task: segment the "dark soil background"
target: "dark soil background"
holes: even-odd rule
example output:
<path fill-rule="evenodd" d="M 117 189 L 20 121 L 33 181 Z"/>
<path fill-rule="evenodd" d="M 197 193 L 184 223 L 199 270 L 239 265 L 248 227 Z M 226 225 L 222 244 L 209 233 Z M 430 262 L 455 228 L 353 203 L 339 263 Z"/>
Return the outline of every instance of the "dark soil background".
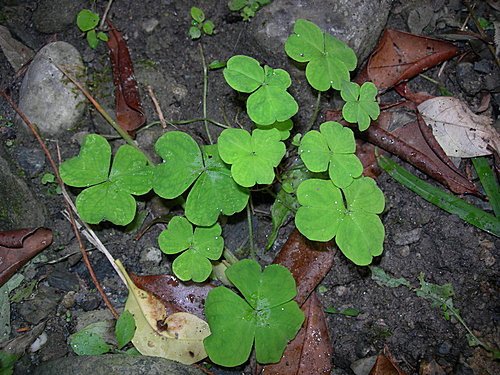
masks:
<path fill-rule="evenodd" d="M 200 45 L 208 62 L 227 59 L 236 54 L 247 54 L 272 67 L 286 69 L 292 75 L 293 85 L 290 91 L 301 107 L 294 120 L 296 133 L 304 129 L 313 111 L 315 95 L 305 81 L 303 71 L 292 64 L 283 51 L 267 51 L 255 43 L 248 29 L 250 25 L 228 9 L 225 1 L 131 1 L 115 0 L 109 17 L 126 38 L 135 67 L 149 123 L 158 118 L 144 89 L 146 83 L 153 86 L 166 117 L 174 121 L 202 116 L 202 96 L 203 78 Z M 418 373 L 421 365 L 434 359 L 447 374 L 499 374 L 500 367 L 484 349 L 469 347 L 464 327 L 453 319 L 445 320 L 441 311 L 406 288 L 388 288 L 377 285 L 371 278 L 369 268 L 355 266 L 337 252 L 334 266 L 321 284 L 319 297 L 325 307 L 356 308 L 362 312 L 356 318 L 330 313 L 327 318 L 334 351 L 334 374 L 352 374 L 351 365 L 360 359 L 376 355 L 386 346 L 408 375 Z M 469 326 L 479 338 L 497 348 L 500 344 L 498 327 L 499 311 L 498 254 L 499 240 L 434 207 L 382 173 L 377 182 L 386 196 L 386 211 L 382 216 L 386 231 L 384 254 L 375 260 L 375 264 L 394 277 L 405 277 L 418 287 L 418 274 L 424 273 L 427 281 L 439 284 L 451 283 L 455 291 L 454 303 Z M 72 354 L 66 339 L 74 331 L 79 318 L 84 312 L 105 309 L 78 254 L 78 247 L 69 224 L 62 215 L 63 203 L 61 196 L 54 193 L 53 186 L 41 184 L 41 176 L 50 169 L 36 143 L 17 129 L 13 129 L 17 137 L 9 141 L 2 132 L 2 141 L 46 210 L 46 225 L 55 232 L 55 243 L 41 255 L 28 275 L 40 281 L 32 299 L 11 306 L 13 336 L 19 335 L 16 330 L 46 319 L 49 341 L 40 351 L 24 356 L 17 366 L 16 373 L 25 374 L 41 362 Z M 91 51 L 75 25 L 52 35 L 39 33 L 33 26 L 33 13 L 37 7 L 37 1 L 0 1 L 0 20 L 22 41 L 35 50 L 54 40 L 68 41 L 81 52 L 88 70 L 88 84 L 95 96 L 109 108 L 113 108 L 113 91 L 110 65 L 105 45 Z M 120 258 L 128 270 L 140 274 L 169 273 L 170 259 L 159 257 L 157 237 L 163 228 L 156 226 L 139 241 L 123 229 L 104 224 L 93 228 L 115 258 Z M 492 94 L 489 112 L 496 120 L 500 94 L 487 84 L 488 74 L 476 69 L 479 62 L 493 68 L 493 74 L 498 78 L 498 71 L 487 52 L 477 49 L 460 62 L 457 58 L 448 64 L 439 80 L 454 95 L 467 101 L 472 108 L 476 108 L 485 92 Z M 222 121 L 223 113 L 233 123 L 236 117 L 246 127 L 251 122 L 241 113 L 245 102 L 224 82 L 221 71 L 210 71 L 209 76 L 208 117 Z M 269 211 L 271 198 L 262 194 L 253 199 L 259 213 L 254 219 L 254 233 L 261 264 L 269 264 L 293 228 L 293 222 L 282 229 L 273 249 L 265 253 L 264 248 L 271 226 Z M 422 34 L 434 36 L 462 25 L 468 14 L 462 1 L 430 1 L 436 9 L 422 28 Z M 75 155 L 79 148 L 78 141 L 87 133 L 113 134 L 112 129 L 89 108 L 79 125 L 57 138 L 63 159 Z M 124 306 L 127 291 L 101 253 L 92 250 L 90 257 L 99 278 L 115 307 Z M 229 219 L 224 228 L 225 244 L 240 257 L 248 256 L 248 232 L 245 212 Z M 192 42 L 187 34 L 190 21 L 189 10 L 192 5 L 199 6 L 216 25 L 216 35 Z M 395 0 L 387 26 L 406 31 L 416 27 L 410 2 Z M 3 85 L 11 85 L 14 97 L 20 81 L 4 56 L 0 53 L 0 79 Z M 153 126 L 139 133 L 137 140 L 140 146 L 151 152 L 154 141 L 165 131 L 159 126 Z M 165 203 L 147 196 L 142 198 L 138 208 L 157 215 L 169 211 Z M 200 142 L 207 142 L 202 122 L 179 126 Z M 438 95 L 437 86 L 419 77 L 412 82 L 412 89 Z M 476 13 L 487 19 L 500 19 L 485 2 L 477 1 Z M 321 110 L 335 108 L 338 103 L 333 94 L 322 97 Z M 12 110 L 2 100 L 0 112 L 7 119 L 14 119 Z M 153 26 L 151 19 L 160 21 L 152 33 L 145 30 Z M 55 139 L 47 139 L 48 143 L 55 156 Z M 426 73 L 437 80 L 438 68 Z M 101 14 L 106 2 L 102 1 L 96 5 Z M 488 210 L 487 203 L 473 201 Z M 468 44 L 461 42 L 459 47 L 470 49 Z M 210 127 L 215 136 L 220 129 Z M 33 318 L 35 309 L 41 318 Z"/>

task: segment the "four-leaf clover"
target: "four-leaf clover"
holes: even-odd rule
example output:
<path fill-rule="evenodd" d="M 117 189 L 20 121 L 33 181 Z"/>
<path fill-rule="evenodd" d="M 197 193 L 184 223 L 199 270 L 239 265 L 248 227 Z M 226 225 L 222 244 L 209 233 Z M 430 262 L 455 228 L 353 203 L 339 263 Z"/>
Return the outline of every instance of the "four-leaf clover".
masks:
<path fill-rule="evenodd" d="M 324 33 L 318 26 L 311 22 L 303 19 L 300 19 L 295 22 L 293 33 L 287 40 L 285 44 L 285 50 L 288 56 L 298 62 L 308 62 L 306 69 L 306 77 L 311 86 L 319 91 L 326 91 L 331 87 L 340 91 L 343 81 L 350 81 L 350 72 L 356 68 L 357 63 L 357 59 L 353 50 L 340 40 L 327 33 Z"/>
<path fill-rule="evenodd" d="M 166 133 L 158 139 L 155 145 L 156 152 L 164 159 L 164 163 L 156 166 L 154 170 L 153 189 L 161 197 L 167 199 L 173 199 L 179 196 L 193 185 L 186 199 L 185 214 L 189 221 L 200 226 L 211 226 L 216 222 L 220 214 L 231 215 L 244 209 L 248 201 L 249 195 L 248 189 L 239 185 L 233 180 L 229 166 L 221 160 L 216 145 L 204 146 L 201 151 L 197 144 L 188 134 L 178 131 L 172 131 Z"/>
<path fill-rule="evenodd" d="M 353 82 L 344 82 L 342 85 L 341 96 L 346 103 L 343 105 L 342 113 L 345 120 L 351 123 L 358 123 L 360 132 L 366 130 L 369 126 L 372 120 L 376 120 L 380 113 L 380 109 L 376 100 L 377 90 L 376 86 L 370 82 L 365 82 L 361 87 L 357 84 Z"/>
<path fill-rule="evenodd" d="M 358 265 L 368 265 L 374 256 L 382 254 L 385 231 L 384 227 L 378 215 L 383 211 L 385 203 L 384 196 L 372 178 L 362 177 L 354 180 L 348 187 L 341 190 L 328 180 L 310 179 L 301 183 L 297 190 L 298 201 L 301 206 L 296 213 L 295 223 L 300 232 L 312 241 L 328 241 L 335 237 L 337 244 L 346 257 Z"/>
<path fill-rule="evenodd" d="M 299 149 L 300 156 L 307 168 L 312 172 L 322 172 L 328 170 L 330 178 L 338 187 L 343 188 L 351 184 L 354 178 L 361 176 L 363 169 L 361 162 L 354 153 L 356 148 L 355 140 L 352 130 L 343 126 L 337 122 L 329 121 L 320 125 L 320 131 L 311 131 L 307 133 L 302 137 Z"/>
<path fill-rule="evenodd" d="M 268 130 L 255 129 L 251 134 L 245 130 L 241 129 L 227 129 L 223 131 L 219 137 L 218 142 L 220 156 L 225 163 L 232 164 L 231 170 L 234 180 L 240 185 L 246 187 L 251 187 L 257 184 L 271 184 L 274 179 L 274 168 L 278 165 L 285 154 L 286 148 L 283 142 L 281 142 L 281 134 L 277 129 L 273 128 Z"/>
<path fill-rule="evenodd" d="M 280 265 L 271 265 L 266 267 L 262 273 L 260 265 L 256 261 L 247 259 L 242 260 L 228 268 L 225 273 L 228 278 L 243 295 L 243 299 L 226 287 L 221 286 L 210 291 L 207 297 L 205 305 L 205 313 L 212 334 L 204 340 L 205 348 L 210 358 L 214 363 L 224 366 L 237 366 L 248 360 L 254 341 L 255 345 L 256 358 L 259 363 L 273 363 L 279 361 L 288 342 L 295 337 L 304 320 L 304 314 L 293 299 L 296 294 L 296 284 L 289 270 Z"/>
<path fill-rule="evenodd" d="M 174 261 L 172 265 L 172 269 L 177 277 L 184 281 L 192 280 L 196 282 L 202 282 L 206 280 L 212 271 L 212 265 L 210 261 L 219 259 L 222 253 L 224 243 L 221 234 L 221 228 L 219 224 L 215 224 L 210 227 L 198 227 L 193 230 L 192 226 L 186 218 L 180 216 L 176 216 L 168 223 L 168 228 L 161 233 L 158 240 L 161 250 L 167 254 L 176 254 L 182 252 Z"/>
<path fill-rule="evenodd" d="M 273 69 L 267 66 L 262 68 L 257 60 L 247 56 L 237 55 L 229 59 L 223 73 L 228 84 L 234 89 L 240 92 L 247 93 L 251 93 L 247 101 L 247 113 L 251 120 L 257 124 L 264 125 L 270 125 L 278 121 L 284 121 L 290 118 L 296 114 L 298 110 L 298 105 L 292 96 L 287 92 L 287 88 L 291 85 L 291 80 L 289 75 L 285 70 L 279 69 Z"/>
<path fill-rule="evenodd" d="M 132 195 L 141 195 L 151 191 L 153 171 L 143 153 L 128 145 L 122 145 L 117 151 L 110 171 L 111 157 L 111 147 L 105 138 L 95 134 L 85 136 L 79 155 L 63 162 L 60 167 L 60 175 L 65 184 L 75 187 L 87 187 L 78 196 L 76 200 L 76 206 L 79 214 L 83 221 L 92 224 L 97 224 L 103 220 L 107 220 L 117 225 L 127 225 L 133 220 L 136 210 L 136 203 Z"/>

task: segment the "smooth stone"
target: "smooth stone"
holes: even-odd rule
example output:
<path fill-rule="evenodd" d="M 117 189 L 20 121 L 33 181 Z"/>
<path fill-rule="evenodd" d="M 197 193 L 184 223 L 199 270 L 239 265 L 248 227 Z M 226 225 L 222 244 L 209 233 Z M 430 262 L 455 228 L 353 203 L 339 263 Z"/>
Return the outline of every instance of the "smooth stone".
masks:
<path fill-rule="evenodd" d="M 45 46 L 37 53 L 25 75 L 20 90 L 19 107 L 32 123 L 36 124 L 42 134 L 54 136 L 75 126 L 85 110 L 85 97 L 52 62 L 58 65 L 82 83 L 85 70 L 81 56 L 77 49 L 70 44 L 62 41 L 58 41 Z M 25 124 L 18 117 L 16 121 Z"/>
<path fill-rule="evenodd" d="M 167 374 L 174 375 L 204 375 L 203 371 L 195 367 L 186 365 L 159 357 L 137 356 L 115 354 L 110 355 L 90 356 L 81 356 L 61 358 L 53 361 L 43 363 L 34 370 L 34 375 L 72 374 L 85 375 L 136 374 L 161 375 Z"/>
<path fill-rule="evenodd" d="M 33 177 L 39 174 L 44 169 L 45 165 L 45 154 L 41 148 L 36 148 L 30 147 L 20 146 L 15 149 L 15 156 L 18 163 L 23 170 L 29 177 Z"/>
<path fill-rule="evenodd" d="M 39 32 L 49 34 L 61 32 L 73 25 L 77 29 L 76 20 L 78 12 L 87 7 L 87 2 L 83 0 L 41 0 L 33 14 L 33 22 L 35 27 Z"/>
<path fill-rule="evenodd" d="M 411 230 L 406 232 L 398 232 L 393 235 L 393 240 L 396 245 L 398 245 L 402 246 L 407 245 L 418 242 L 420 240 L 422 232 L 422 228 L 415 228 Z"/>
<path fill-rule="evenodd" d="M 359 64 L 369 56 L 377 42 L 380 35 L 385 26 L 393 0 L 303 0 L 299 1 L 293 0 L 286 0 L 282 1 L 275 1 L 259 10 L 249 26 L 248 31 L 249 40 L 253 40 L 266 53 L 275 53 L 284 54 L 284 43 L 293 30 L 293 26 L 296 20 L 300 18 L 314 22 L 319 27 L 345 42 L 356 52 Z"/>
<path fill-rule="evenodd" d="M 25 181 L 19 177 L 19 171 L 10 169 L 14 164 L 7 156 L 1 145 L 0 148 L 0 198 L 0 230 L 5 230 L 22 228 L 43 226 L 45 222 L 46 210 L 43 204 L 37 200 Z"/>

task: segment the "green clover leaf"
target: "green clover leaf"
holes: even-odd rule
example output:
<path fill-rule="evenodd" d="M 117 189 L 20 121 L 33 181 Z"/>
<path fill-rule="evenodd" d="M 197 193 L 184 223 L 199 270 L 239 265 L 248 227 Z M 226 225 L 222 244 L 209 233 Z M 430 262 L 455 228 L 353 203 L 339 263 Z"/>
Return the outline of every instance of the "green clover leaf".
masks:
<path fill-rule="evenodd" d="M 348 187 L 341 190 L 328 180 L 310 179 L 301 183 L 297 190 L 298 201 L 301 206 L 296 213 L 295 223 L 300 232 L 312 241 L 328 241 L 335 237 L 337 244 L 346 257 L 358 265 L 367 265 L 372 262 L 372 257 L 380 255 L 383 251 L 384 227 L 378 215 L 383 211 L 385 203 L 383 194 L 372 179 L 367 177 L 362 177 L 354 180 Z M 347 206 L 343 205 L 345 200 Z"/>
<path fill-rule="evenodd" d="M 291 85 L 291 80 L 289 74 L 285 71 L 281 69 L 273 69 L 267 66 L 262 68 L 257 60 L 247 56 L 237 55 L 229 59 L 223 73 L 227 83 L 234 89 L 238 91 L 252 94 L 248 97 L 247 104 L 247 112 L 251 120 L 256 123 L 262 125 L 271 125 L 278 121 L 282 122 L 290 118 L 296 114 L 298 110 L 298 105 L 292 96 L 287 92 L 287 88 Z"/>
<path fill-rule="evenodd" d="M 311 86 L 319 91 L 326 91 L 331 87 L 335 89 L 340 90 L 342 86 L 342 82 L 350 80 L 350 72 L 356 68 L 357 63 L 357 59 L 354 51 L 343 42 L 329 34 L 322 31 L 318 26 L 311 22 L 303 19 L 300 19 L 295 22 L 293 34 L 289 36 L 285 44 L 285 50 L 288 56 L 299 62 L 308 62 L 306 69 L 306 77 Z"/>
<path fill-rule="evenodd" d="M 268 126 L 257 124 L 256 125 L 257 128 L 263 130 L 267 130 L 275 128 L 276 129 L 280 132 L 280 139 L 283 141 L 289 138 L 290 134 L 290 131 L 293 127 L 293 123 L 291 119 L 289 119 L 282 122 L 276 122 Z"/>
<path fill-rule="evenodd" d="M 274 179 L 274 168 L 278 165 L 285 154 L 286 148 L 283 142 L 281 142 L 281 133 L 276 129 L 263 130 L 255 129 L 251 134 L 245 130 L 241 129 L 225 129 L 219 137 L 218 142 L 220 156 L 224 162 L 232 165 L 231 170 L 234 180 L 240 185 L 246 187 L 251 187 L 257 184 L 271 184 Z"/>
<path fill-rule="evenodd" d="M 154 169 L 153 188 L 158 195 L 166 199 L 173 199 L 181 195 L 192 185 L 191 189 L 186 199 L 185 214 L 189 221 L 200 226 L 211 226 L 216 222 L 220 214 L 231 215 L 244 209 L 249 197 L 248 189 L 243 188 L 233 180 L 229 166 L 220 159 L 216 145 L 204 146 L 202 150 L 190 136 L 183 132 L 173 131 L 165 134 L 159 138 L 155 145 L 156 152 L 164 159 L 164 163 L 159 165 Z"/>
<path fill-rule="evenodd" d="M 106 139 L 98 135 L 92 134 L 86 136 L 82 144 L 79 155 L 68 160 L 61 164 L 60 169 L 61 178 L 67 185 L 77 187 L 88 187 L 77 196 L 76 207 L 83 221 L 92 224 L 97 224 L 103 220 L 107 220 L 117 225 L 127 225 L 133 220 L 136 210 L 136 203 L 132 195 L 141 195 L 147 193 L 152 187 L 152 169 L 148 164 L 146 157 L 130 145 L 122 145 L 117 151 L 110 172 L 111 154 L 111 149 Z"/>
<path fill-rule="evenodd" d="M 226 287 L 218 287 L 209 292 L 205 305 L 205 314 L 211 330 L 211 335 L 204 340 L 205 348 L 210 358 L 214 363 L 224 366 L 237 366 L 248 360 L 254 341 L 257 361 L 261 363 L 274 363 L 279 361 L 288 342 L 295 337 L 304 320 L 304 315 L 296 302 L 292 300 L 296 294 L 296 284 L 289 270 L 280 265 L 270 265 L 262 272 L 259 264 L 253 260 L 245 259 L 231 266 L 226 271 L 226 275 L 241 293 L 245 300 Z"/>
<path fill-rule="evenodd" d="M 380 113 L 380 109 L 376 100 L 377 90 L 376 86 L 370 82 L 365 82 L 361 87 L 357 84 L 352 82 L 343 82 L 341 92 L 341 96 L 346 103 L 343 105 L 342 113 L 345 120 L 351 123 L 358 123 L 360 132 L 366 130 L 369 126 L 372 120 L 376 120 Z"/>
<path fill-rule="evenodd" d="M 339 188 L 344 188 L 351 184 L 354 178 L 361 176 L 363 170 L 363 166 L 355 154 L 356 144 L 352 130 L 343 126 L 337 122 L 329 121 L 320 125 L 320 131 L 310 131 L 303 136 L 299 148 L 299 153 L 301 158 L 308 169 L 312 172 L 322 172 L 328 170 L 331 179 Z"/>
<path fill-rule="evenodd" d="M 196 282 L 203 282 L 209 277 L 212 270 L 212 265 L 210 261 L 219 259 L 222 253 L 224 243 L 221 234 L 221 228 L 219 224 L 215 224 L 210 227 L 198 227 L 194 229 L 187 219 L 176 215 L 169 223 L 167 229 L 161 233 L 158 240 L 161 250 L 167 254 L 183 253 L 174 260 L 172 267 L 175 274 L 178 278 L 184 281 L 192 280 Z"/>
<path fill-rule="evenodd" d="M 96 28 L 99 22 L 100 18 L 98 14 L 91 11 L 87 9 L 83 9 L 78 13 L 76 22 L 78 27 L 82 32 L 86 32 L 92 30 Z"/>

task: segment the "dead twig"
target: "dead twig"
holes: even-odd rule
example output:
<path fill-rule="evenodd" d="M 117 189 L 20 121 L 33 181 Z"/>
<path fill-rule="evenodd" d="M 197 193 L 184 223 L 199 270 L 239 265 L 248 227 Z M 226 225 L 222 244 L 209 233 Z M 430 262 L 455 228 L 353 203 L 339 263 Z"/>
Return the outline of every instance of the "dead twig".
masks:
<path fill-rule="evenodd" d="M 162 126 L 162 128 L 166 129 L 167 127 L 167 123 L 165 119 L 159 103 L 154 93 L 152 86 L 148 85 L 147 87 L 148 93 L 153 103 L 159 119 L 160 123 Z"/>

